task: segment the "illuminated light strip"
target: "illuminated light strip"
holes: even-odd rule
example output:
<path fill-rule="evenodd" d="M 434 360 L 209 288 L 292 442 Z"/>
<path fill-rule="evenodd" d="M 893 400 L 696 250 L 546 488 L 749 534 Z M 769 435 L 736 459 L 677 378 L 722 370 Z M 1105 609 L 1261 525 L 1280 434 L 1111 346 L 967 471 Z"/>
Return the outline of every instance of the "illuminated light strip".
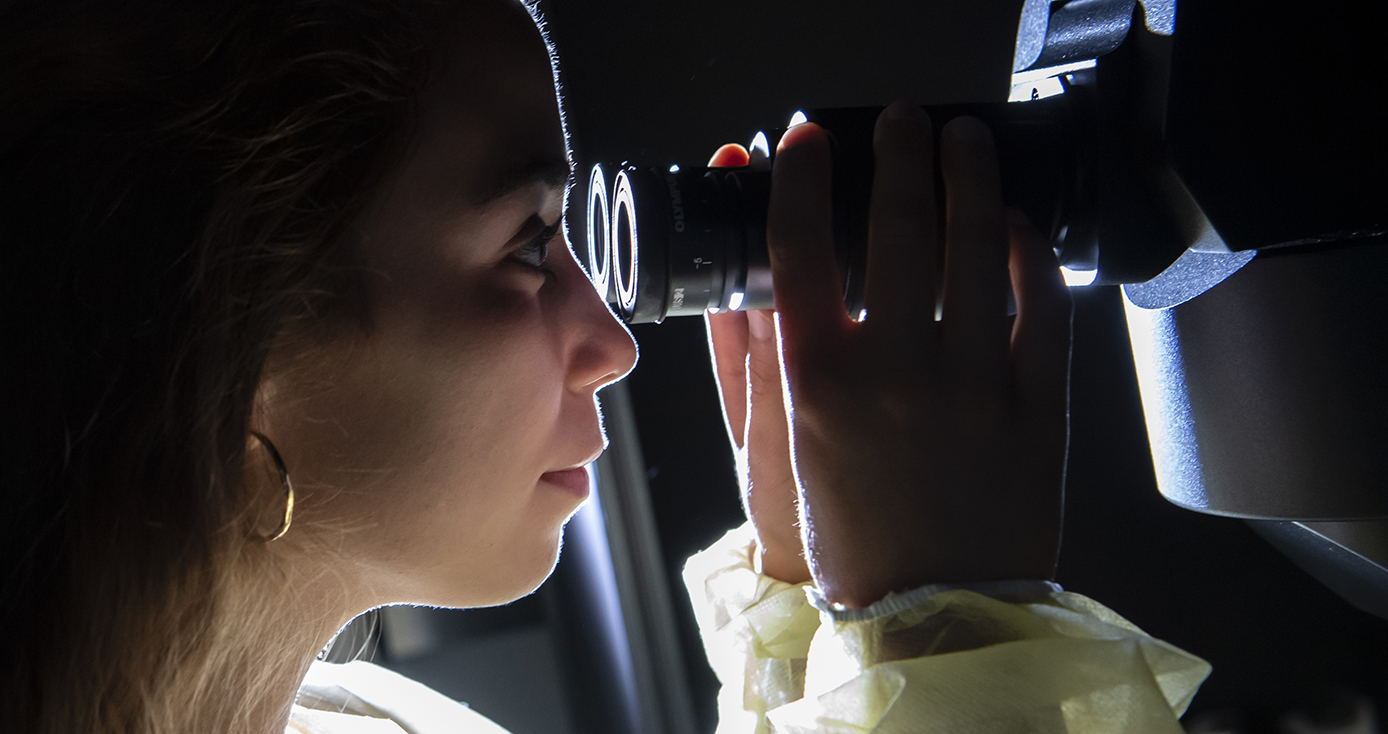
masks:
<path fill-rule="evenodd" d="M 1198 511 L 1209 507 L 1205 485 L 1205 472 L 1195 431 L 1190 393 L 1186 381 L 1186 372 L 1172 309 L 1145 309 L 1134 304 L 1124 291 L 1123 302 L 1156 477 L 1161 493 L 1174 504 Z"/>
<path fill-rule="evenodd" d="M 1058 76 L 1096 67 L 1097 63 L 1095 59 L 1090 59 L 1066 64 L 1029 70 L 1016 73 L 1011 76 L 1011 84 L 1015 86 Z"/>
<path fill-rule="evenodd" d="M 764 132 L 758 130 L 749 147 L 749 157 L 753 162 L 764 161 L 769 158 L 770 153 L 769 148 L 769 142 Z"/>
<path fill-rule="evenodd" d="M 1058 78 L 1052 77 L 1033 82 L 1017 85 L 1012 88 L 1009 95 L 1008 102 L 1022 102 L 1033 101 L 1063 94 L 1065 89 Z"/>
<path fill-rule="evenodd" d="M 617 680 L 612 682 L 619 688 L 618 692 L 626 701 L 634 700 L 637 695 L 636 675 L 625 615 L 622 608 L 612 550 L 607 528 L 608 520 L 605 516 L 597 484 L 604 480 L 597 476 L 595 467 L 590 464 L 588 468 L 590 479 L 590 495 L 567 524 L 565 534 L 574 534 L 573 542 L 564 544 L 563 553 L 573 553 L 587 594 L 592 596 L 597 612 L 595 636 L 607 643 L 608 660 L 614 664 Z"/>
<path fill-rule="evenodd" d="M 1064 86 L 1060 80 L 1061 76 L 1097 66 L 1094 59 L 1021 72 L 1012 75 L 1011 82 L 1012 86 L 1008 102 L 1026 102 L 1063 94 Z"/>
<path fill-rule="evenodd" d="M 1067 286 L 1074 287 L 1078 287 L 1089 286 L 1096 280 L 1097 270 L 1073 270 L 1061 265 L 1060 270 Z"/>

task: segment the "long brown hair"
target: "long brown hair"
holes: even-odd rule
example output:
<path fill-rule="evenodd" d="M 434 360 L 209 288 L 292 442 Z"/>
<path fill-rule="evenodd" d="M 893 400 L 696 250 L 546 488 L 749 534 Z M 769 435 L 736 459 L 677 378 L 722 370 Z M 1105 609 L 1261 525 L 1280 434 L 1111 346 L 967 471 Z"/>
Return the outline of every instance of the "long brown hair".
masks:
<path fill-rule="evenodd" d="M 265 553 L 249 526 L 250 503 L 241 477 L 251 408 L 272 340 L 348 322 L 354 305 L 348 229 L 406 146 L 413 102 L 427 78 L 437 25 L 431 0 L 32 0 L 0 10 L 0 359 L 5 377 L 0 466 L 0 624 L 6 639 L 0 678 L 0 729 L 22 732 L 184 732 L 221 730 L 264 691 L 257 680 L 226 680 L 227 672 L 281 642 L 259 624 L 234 570 L 247 554 Z"/>

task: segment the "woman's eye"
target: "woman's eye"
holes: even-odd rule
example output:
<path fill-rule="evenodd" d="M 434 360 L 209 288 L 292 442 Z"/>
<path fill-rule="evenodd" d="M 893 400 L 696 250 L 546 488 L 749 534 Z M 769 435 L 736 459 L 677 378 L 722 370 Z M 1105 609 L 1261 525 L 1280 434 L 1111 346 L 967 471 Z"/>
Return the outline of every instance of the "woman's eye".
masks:
<path fill-rule="evenodd" d="M 543 227 L 536 235 L 511 252 L 511 257 L 516 260 L 530 267 L 542 270 L 548 254 L 548 245 L 560 231 L 562 219 L 551 225 Z"/>

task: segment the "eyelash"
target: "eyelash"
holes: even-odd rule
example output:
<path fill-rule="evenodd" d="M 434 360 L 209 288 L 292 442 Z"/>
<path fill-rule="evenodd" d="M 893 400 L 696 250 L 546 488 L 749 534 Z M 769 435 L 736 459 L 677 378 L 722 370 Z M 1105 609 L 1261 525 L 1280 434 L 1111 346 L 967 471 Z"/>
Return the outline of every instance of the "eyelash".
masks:
<path fill-rule="evenodd" d="M 553 224 L 545 227 L 530 241 L 513 251 L 512 257 L 523 264 L 537 270 L 545 271 L 544 265 L 548 254 L 548 245 L 558 234 L 562 224 L 562 219 Z"/>

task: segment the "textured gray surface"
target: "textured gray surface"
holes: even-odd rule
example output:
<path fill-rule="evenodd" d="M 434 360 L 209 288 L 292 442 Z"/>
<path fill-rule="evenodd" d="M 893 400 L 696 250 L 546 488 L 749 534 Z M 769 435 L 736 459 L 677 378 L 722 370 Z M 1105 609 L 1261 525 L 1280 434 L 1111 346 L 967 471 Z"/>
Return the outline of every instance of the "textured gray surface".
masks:
<path fill-rule="evenodd" d="M 1019 22 L 1013 68 L 1014 72 L 1025 70 L 1033 66 L 1040 56 L 1045 43 L 1050 13 L 1050 0 L 1025 0 Z"/>
<path fill-rule="evenodd" d="M 1211 289 L 1254 259 L 1256 251 L 1247 251 L 1236 253 L 1208 253 L 1188 250 L 1156 278 L 1146 282 L 1121 286 L 1128 300 L 1136 306 L 1146 309 L 1161 309 L 1173 307 L 1190 300 Z"/>
<path fill-rule="evenodd" d="M 1122 43 L 1129 29 L 1136 0 L 1072 0 L 1051 14 L 1046 33 L 1045 46 L 1036 64 L 1043 67 L 1056 65 L 1084 59 L 1096 58 L 1112 51 Z"/>
<path fill-rule="evenodd" d="M 559 670 L 547 630 L 543 626 L 535 625 L 506 630 L 482 637 L 449 642 L 424 655 L 388 664 L 392 669 L 421 682 L 450 697 L 463 702 L 516 734 L 571 734 L 574 730 L 565 707 Z"/>
<path fill-rule="evenodd" d="M 1169 36 L 1174 33 L 1177 4 L 1176 0 L 1141 0 L 1145 15 L 1145 24 L 1148 30 L 1155 34 Z"/>
<path fill-rule="evenodd" d="M 1168 292 L 1155 288 L 1146 308 L 1134 298 L 1134 286 L 1126 286 L 1128 323 L 1160 488 L 1168 499 L 1192 510 L 1233 517 L 1276 520 L 1338 520 L 1388 517 L 1388 496 L 1382 491 L 1388 460 L 1382 449 L 1388 437 L 1382 418 L 1388 411 L 1388 393 L 1382 386 L 1383 363 L 1388 362 L 1388 342 L 1383 339 L 1382 282 L 1388 270 L 1388 247 L 1369 246 L 1261 256 L 1193 298 L 1177 281 Z M 1222 275 L 1213 265 L 1209 274 L 1193 266 L 1185 284 L 1195 291 L 1205 286 L 1204 275 Z M 1240 254 L 1186 253 L 1201 258 L 1233 258 Z"/>

